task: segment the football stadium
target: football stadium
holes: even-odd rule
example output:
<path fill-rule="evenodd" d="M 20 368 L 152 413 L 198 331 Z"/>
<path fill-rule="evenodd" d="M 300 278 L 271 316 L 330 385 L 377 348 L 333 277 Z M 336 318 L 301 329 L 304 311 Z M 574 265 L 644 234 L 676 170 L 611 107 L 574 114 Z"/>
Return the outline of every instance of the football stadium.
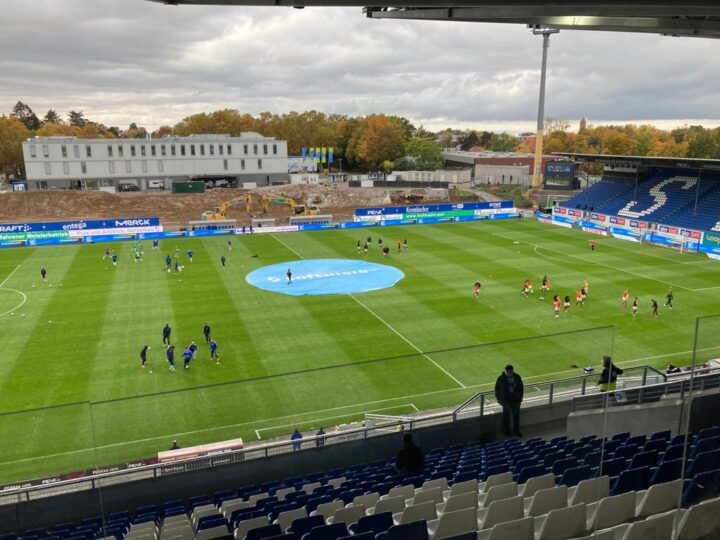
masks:
<path fill-rule="evenodd" d="M 289 224 L 240 226 L 215 213 L 178 228 L 155 215 L 77 217 L 54 221 L 17 220 L 0 223 L 0 320 L 4 335 L 0 369 L 0 540 L 27 540 L 494 539 L 720 539 L 720 160 L 557 153 L 545 177 L 578 189 L 578 166 L 592 162 L 603 172 L 580 189 L 548 190 L 547 204 L 524 210 L 510 200 L 355 206 L 349 219 L 333 220 L 295 205 Z M 396 6 L 374 16 L 420 18 L 425 8 Z M 648 32 L 626 6 L 624 30 Z M 527 21 L 565 29 L 556 17 L 537 17 L 532 9 Z M 552 177 L 557 163 L 571 165 L 571 177 Z M 659 14 L 656 31 L 672 29 L 672 19 Z M 466 19 L 495 21 L 494 15 L 468 14 Z M 617 30 L 610 20 L 599 26 L 585 29 Z M 678 36 L 690 31 L 688 20 L 676 28 Z M 594 6 L 612 20 L 612 7 Z M 704 29 L 711 33 L 715 17 L 709 17 Z"/>

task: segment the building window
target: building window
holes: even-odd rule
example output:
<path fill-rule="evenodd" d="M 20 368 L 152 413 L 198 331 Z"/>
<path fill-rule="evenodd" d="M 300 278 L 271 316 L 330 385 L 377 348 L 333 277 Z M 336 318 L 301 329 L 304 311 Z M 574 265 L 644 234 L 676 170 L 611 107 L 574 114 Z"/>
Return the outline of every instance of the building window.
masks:
<path fill-rule="evenodd" d="M 84 174 L 88 173 L 87 172 L 87 165 L 85 161 L 82 161 L 81 164 L 81 172 Z"/>
<path fill-rule="evenodd" d="M 227 156 L 232 155 L 232 148 L 230 144 L 228 144 L 227 147 Z"/>
<path fill-rule="evenodd" d="M 263 154 L 266 155 L 268 154 L 268 146 L 269 145 L 265 144 L 263 146 Z"/>
<path fill-rule="evenodd" d="M 224 150 L 224 146 L 221 144 L 219 144 L 218 147 L 219 155 L 223 155 Z"/>
<path fill-rule="evenodd" d="M 160 148 L 161 150 L 161 156 L 166 156 L 166 145 L 162 144 Z"/>
<path fill-rule="evenodd" d="M 44 163 L 45 169 L 45 173 L 46 175 L 50 175 L 52 173 L 51 168 L 51 164 L 50 162 L 46 162 Z"/>
<path fill-rule="evenodd" d="M 63 171 L 65 175 L 69 174 L 69 164 L 66 162 L 64 162 L 63 165 Z"/>
<path fill-rule="evenodd" d="M 142 172 L 146 173 L 147 171 L 147 160 L 142 160 Z"/>
<path fill-rule="evenodd" d="M 192 144 L 190 146 L 190 152 L 192 156 L 195 156 L 196 154 L 195 150 L 195 146 L 196 145 Z"/>
<path fill-rule="evenodd" d="M 112 174 L 116 173 L 115 172 L 115 166 L 113 161 L 109 161 L 108 164 L 109 173 Z"/>
<path fill-rule="evenodd" d="M 66 145 L 62 145 L 61 148 L 61 154 L 63 158 L 67 158 L 67 147 Z"/>
<path fill-rule="evenodd" d="M 253 146 L 253 151 L 254 155 L 257 155 L 258 153 L 258 146 L 259 145 L 255 144 Z"/>
<path fill-rule="evenodd" d="M 245 170 L 245 160 L 243 159 L 241 159 L 241 170 Z"/>
<path fill-rule="evenodd" d="M 90 145 L 86 145 L 86 157 L 92 158 L 92 148 Z"/>
<path fill-rule="evenodd" d="M 228 169 L 228 161 L 229 160 L 225 159 L 223 161 L 223 166 L 225 171 L 229 170 Z"/>
<path fill-rule="evenodd" d="M 40 181 L 36 182 L 36 188 L 39 189 L 48 189 L 47 181 Z"/>
<path fill-rule="evenodd" d="M 184 156 L 186 155 L 185 145 L 183 143 L 181 146 L 180 144 L 181 155 Z"/>
<path fill-rule="evenodd" d="M 124 148 L 121 144 L 118 148 L 118 153 L 119 157 L 124 157 Z"/>
<path fill-rule="evenodd" d="M 107 147 L 107 151 L 108 157 L 113 157 L 113 149 L 112 145 L 108 145 Z"/>
<path fill-rule="evenodd" d="M 43 153 L 43 157 L 48 158 L 49 156 L 49 146 L 47 145 L 43 145 L 42 147 Z"/>
<path fill-rule="evenodd" d="M 140 148 L 141 152 L 141 156 L 145 157 L 146 155 L 146 147 L 145 145 L 141 145 Z"/>
<path fill-rule="evenodd" d="M 176 156 L 176 148 L 175 144 L 172 144 L 170 148 L 171 148 L 171 154 L 172 156 Z"/>
<path fill-rule="evenodd" d="M 132 157 L 136 156 L 136 150 L 135 145 L 131 145 L 130 147 L 130 151 L 131 157 Z"/>
<path fill-rule="evenodd" d="M 244 151 L 244 155 L 248 155 L 248 145 L 246 144 L 243 145 Z"/>
<path fill-rule="evenodd" d="M 130 160 L 126 160 L 125 163 L 125 167 L 126 173 L 131 173 L 131 162 Z"/>
<path fill-rule="evenodd" d="M 73 152 L 75 160 L 80 158 L 80 152 L 79 145 L 73 145 Z"/>
<path fill-rule="evenodd" d="M 37 157 L 36 148 L 36 146 L 34 145 L 30 145 L 30 154 L 32 158 L 33 158 Z"/>
<path fill-rule="evenodd" d="M 204 144 L 201 144 L 200 147 L 200 155 L 204 156 L 205 154 L 205 148 Z"/>
<path fill-rule="evenodd" d="M 262 170 L 262 159 L 258 159 L 257 161 L 258 163 L 258 170 Z"/>
<path fill-rule="evenodd" d="M 155 145 L 151 145 L 151 156 L 156 156 L 156 147 Z"/>
<path fill-rule="evenodd" d="M 209 153 L 211 156 L 214 155 L 214 146 L 215 145 L 211 144 L 209 146 Z"/>
<path fill-rule="evenodd" d="M 273 155 L 277 155 L 277 144 L 273 144 Z"/>
<path fill-rule="evenodd" d="M 162 160 L 158 160 L 158 172 L 163 172 L 163 162 Z"/>

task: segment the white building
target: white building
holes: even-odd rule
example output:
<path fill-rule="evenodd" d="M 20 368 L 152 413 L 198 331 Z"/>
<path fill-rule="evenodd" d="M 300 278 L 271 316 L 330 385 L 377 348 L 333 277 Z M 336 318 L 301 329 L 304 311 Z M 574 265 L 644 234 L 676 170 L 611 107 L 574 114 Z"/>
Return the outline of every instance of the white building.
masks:
<path fill-rule="evenodd" d="M 113 191 L 124 189 L 170 188 L 173 181 L 225 179 L 236 181 L 239 187 L 246 183 L 262 185 L 288 182 L 288 165 L 287 142 L 252 132 L 242 132 L 239 138 L 223 135 L 192 135 L 188 137 L 165 137 L 161 139 L 78 139 L 74 137 L 36 137 L 23 142 L 23 151 L 29 189 L 66 188 Z"/>

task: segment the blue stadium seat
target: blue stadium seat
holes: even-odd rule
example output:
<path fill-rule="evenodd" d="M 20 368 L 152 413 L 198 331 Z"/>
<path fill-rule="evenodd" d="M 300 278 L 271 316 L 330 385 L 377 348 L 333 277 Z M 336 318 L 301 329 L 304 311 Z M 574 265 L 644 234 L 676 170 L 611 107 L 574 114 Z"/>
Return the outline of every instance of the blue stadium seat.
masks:
<path fill-rule="evenodd" d="M 576 467 L 579 465 L 578 461 L 574 457 L 557 460 L 552 466 L 548 472 L 552 472 L 555 476 L 560 476 L 567 470 L 571 468 Z"/>
<path fill-rule="evenodd" d="M 315 527 L 319 527 L 325 524 L 323 516 L 315 515 L 317 516 L 311 516 L 295 519 L 292 523 L 287 532 L 291 532 L 301 537 Z"/>
<path fill-rule="evenodd" d="M 384 513 L 368 515 L 361 517 L 356 524 L 350 526 L 351 532 L 355 535 L 367 532 L 375 534 L 386 531 L 393 526 L 393 518 L 391 512 L 382 512 Z"/>
<path fill-rule="evenodd" d="M 626 460 L 621 458 L 616 458 L 604 461 L 600 464 L 599 473 L 600 476 L 605 475 L 612 477 L 619 475 L 626 467 Z"/>
<path fill-rule="evenodd" d="M 245 538 L 247 540 L 262 540 L 274 536 L 282 535 L 282 531 L 279 525 L 275 524 L 270 524 L 265 526 L 254 528 L 249 530 Z"/>
<path fill-rule="evenodd" d="M 586 465 L 566 469 L 559 482 L 559 485 L 564 485 L 569 487 L 576 486 L 580 481 L 592 478 L 592 470 L 590 466 Z"/>
<path fill-rule="evenodd" d="M 692 461 L 686 471 L 685 475 L 687 478 L 691 478 L 698 474 L 712 470 L 720 466 L 719 460 L 720 456 L 720 450 L 711 450 L 713 451 L 702 452 L 698 454 Z"/>
<path fill-rule="evenodd" d="M 671 437 L 671 431 L 669 430 L 664 430 L 666 431 L 655 432 L 650 438 L 651 441 L 658 440 L 669 441 Z"/>
<path fill-rule="evenodd" d="M 620 447 L 614 452 L 613 457 L 616 458 L 622 458 L 628 460 L 635 456 L 639 451 L 638 446 L 634 445 L 627 444 Z"/>
<path fill-rule="evenodd" d="M 628 432 L 622 432 L 624 433 L 619 433 L 614 435 L 611 439 L 613 441 L 620 442 L 618 443 L 623 443 L 629 439 L 630 437 L 630 433 Z"/>
<path fill-rule="evenodd" d="M 676 459 L 674 460 L 662 461 L 652 473 L 649 481 L 649 485 L 661 484 L 681 478 L 682 470 L 682 459 Z"/>
<path fill-rule="evenodd" d="M 349 534 L 344 523 L 332 523 L 334 524 L 316 527 L 312 529 L 302 537 L 302 540 L 337 540 Z"/>
<path fill-rule="evenodd" d="M 227 525 L 227 522 L 224 516 L 218 515 L 211 515 L 207 516 L 201 517 L 198 521 L 196 529 L 197 531 L 214 528 L 223 525 Z"/>
<path fill-rule="evenodd" d="M 428 533 L 426 521 L 423 520 L 399 525 L 392 526 L 384 536 L 384 540 L 428 540 Z M 383 535 L 382 533 L 376 536 L 377 540 L 383 540 Z"/>
<path fill-rule="evenodd" d="M 663 453 L 667 449 L 668 445 L 668 441 L 663 439 L 651 439 L 645 443 L 642 449 L 643 452 L 654 451 L 659 453 Z"/>
<path fill-rule="evenodd" d="M 518 484 L 524 484 L 531 478 L 541 476 L 546 474 L 546 468 L 542 465 L 536 465 L 522 469 L 518 475 L 516 480 Z"/>
<path fill-rule="evenodd" d="M 702 500 L 713 498 L 720 494 L 720 469 L 709 471 L 697 475 L 687 484 L 683 494 L 683 504 L 687 505 L 696 503 Z"/>
<path fill-rule="evenodd" d="M 716 436 L 711 437 L 699 437 L 689 453 L 689 457 L 692 459 L 700 453 L 709 451 L 714 450 L 720 448 L 720 437 Z"/>
<path fill-rule="evenodd" d="M 650 451 L 643 451 L 638 453 L 633 456 L 628 466 L 629 470 L 630 469 L 641 467 L 655 467 L 658 461 L 658 452 L 654 450 Z"/>
<path fill-rule="evenodd" d="M 613 482 L 610 488 L 610 495 L 612 496 L 622 494 L 631 491 L 639 491 L 647 488 L 649 476 L 649 467 L 640 467 L 640 468 L 624 470 L 619 475 Z"/>
<path fill-rule="evenodd" d="M 583 463 L 591 467 L 599 467 L 601 460 L 601 451 L 596 451 L 588 454 L 584 457 Z"/>
<path fill-rule="evenodd" d="M 366 533 L 357 534 L 340 538 L 339 540 L 375 540 L 376 535 L 370 532 L 364 532 Z"/>

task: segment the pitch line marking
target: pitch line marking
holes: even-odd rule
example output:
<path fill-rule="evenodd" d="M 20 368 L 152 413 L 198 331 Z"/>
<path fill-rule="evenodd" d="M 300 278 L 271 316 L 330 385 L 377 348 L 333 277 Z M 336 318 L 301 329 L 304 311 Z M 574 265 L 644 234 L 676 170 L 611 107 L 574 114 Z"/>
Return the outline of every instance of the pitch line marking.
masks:
<path fill-rule="evenodd" d="M 11 309 L 7 310 L 6 312 L 0 313 L 0 317 L 2 317 L 17 310 L 25 304 L 27 300 L 26 294 L 21 291 L 15 289 L 9 288 L 4 286 L 14 274 L 21 266 L 20 263 L 0 284 L 0 290 L 5 290 L 13 292 L 18 294 L 22 297 L 22 301 L 17 305 Z"/>
<path fill-rule="evenodd" d="M 311 423 L 320 422 L 341 418 L 345 418 L 350 415 L 361 414 L 369 414 L 404 407 L 415 407 L 416 412 L 419 412 L 413 404 L 409 403 L 407 404 L 402 404 L 395 406 L 378 408 L 371 410 L 359 411 L 356 413 L 351 413 L 322 418 L 312 418 Z M 259 439 L 261 438 L 259 434 L 260 432 L 297 426 L 297 423 L 291 423 L 293 424 L 277 425 L 266 428 L 261 428 L 254 430 Z"/>
<path fill-rule="evenodd" d="M 396 401 L 459 391 L 457 388 L 446 389 L 367 402 L 342 406 L 331 408 L 266 419 L 262 419 L 183 432 L 163 435 L 97 446 L 96 449 L 102 449 L 147 442 L 219 430 L 226 429 L 302 416 L 317 414 L 346 408 L 359 407 L 372 404 Z M 95 449 L 82 449 L 10 461 L 0 461 L 0 466 L 68 455 L 90 452 Z M 652 356 L 627 360 L 622 363 L 642 362 L 648 360 L 682 355 L 692 353 L 692 350 L 688 350 L 656 356 Z M 524 378 L 528 381 L 540 378 L 568 373 L 576 373 L 580 369 L 572 369 Z M 469 390 L 484 387 L 482 386 L 492 387 L 492 383 L 483 383 L 485 384 L 469 385 L 465 389 Z M 720 350 L 720 346 L 701 349 L 697 351 Z M 633 363 L 625 367 L 636 367 Z"/>
<path fill-rule="evenodd" d="M 392 326 L 381 317 L 352 294 L 347 295 L 354 300 L 367 311 L 403 340 L 451 379 L 461 388 L 466 388 L 466 385 L 465 385 L 429 356 Z M 276 236 L 273 234 L 272 236 L 281 244 L 298 257 L 304 260 L 305 258 Z"/>

